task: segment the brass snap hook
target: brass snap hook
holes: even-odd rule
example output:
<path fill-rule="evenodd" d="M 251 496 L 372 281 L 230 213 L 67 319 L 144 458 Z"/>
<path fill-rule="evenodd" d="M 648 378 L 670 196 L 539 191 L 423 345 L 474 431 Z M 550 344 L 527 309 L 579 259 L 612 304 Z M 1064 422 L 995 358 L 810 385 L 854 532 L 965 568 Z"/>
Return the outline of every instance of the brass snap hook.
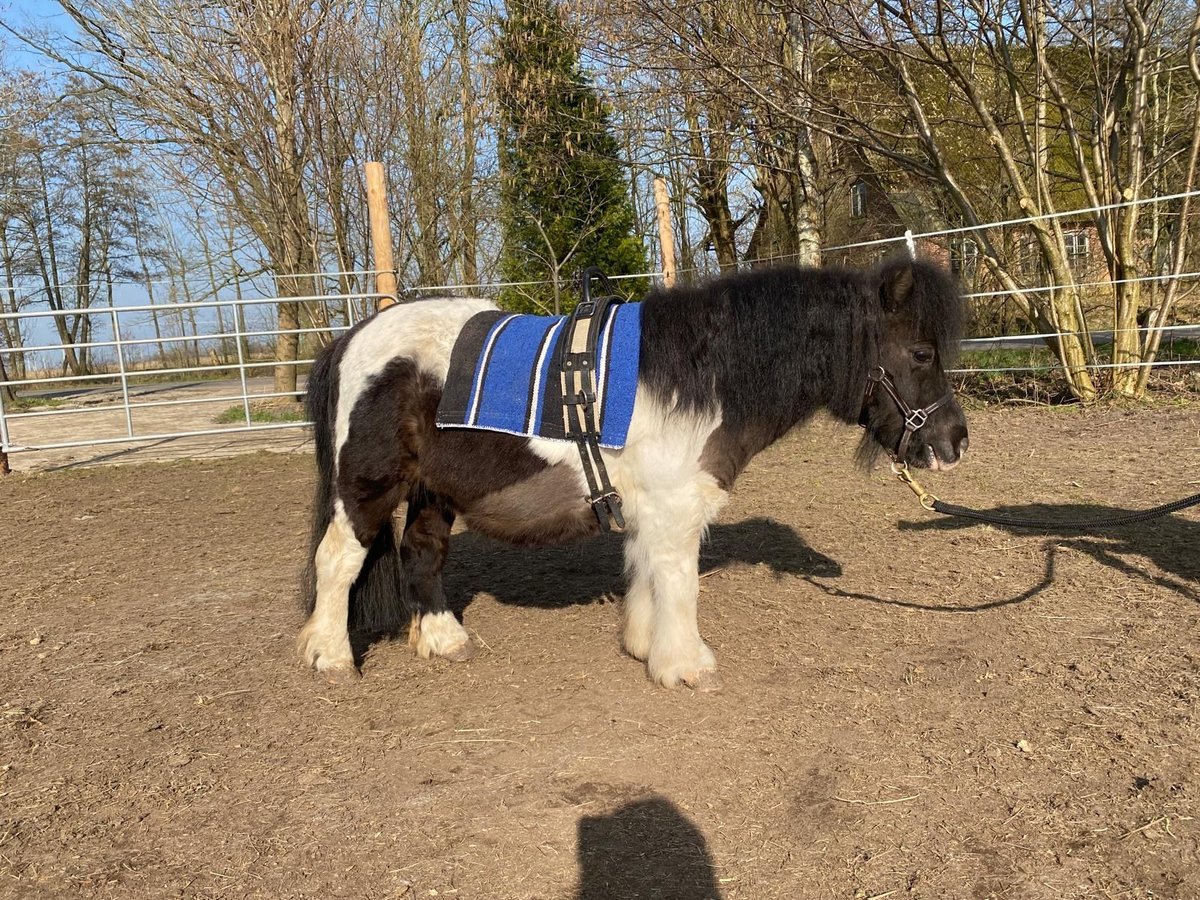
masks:
<path fill-rule="evenodd" d="M 936 511 L 934 504 L 939 501 L 933 494 L 925 490 L 911 473 L 906 462 L 898 461 L 892 461 L 891 466 L 892 473 L 915 494 L 923 508 L 931 512 Z"/>

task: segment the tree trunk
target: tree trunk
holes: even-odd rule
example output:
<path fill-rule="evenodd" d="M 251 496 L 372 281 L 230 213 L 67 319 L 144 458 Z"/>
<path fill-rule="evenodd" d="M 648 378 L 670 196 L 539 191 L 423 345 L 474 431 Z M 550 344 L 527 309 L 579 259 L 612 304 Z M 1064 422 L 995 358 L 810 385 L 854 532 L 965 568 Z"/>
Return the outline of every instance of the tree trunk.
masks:
<path fill-rule="evenodd" d="M 148 305 L 152 307 L 150 311 L 150 317 L 156 341 L 159 365 L 165 366 L 165 354 L 160 322 L 157 310 L 153 308 L 155 304 L 154 286 L 148 263 L 148 251 L 145 245 L 139 212 L 135 203 L 132 210 L 131 223 L 134 242 L 134 248 L 139 260 L 148 300 Z"/>
<path fill-rule="evenodd" d="M 4 267 L 4 286 L 0 288 L 3 292 L 2 296 L 8 298 L 7 304 L 0 298 L 0 312 L 18 312 L 17 296 L 14 273 L 14 260 L 9 243 L 6 226 L 0 228 L 0 260 Z M 24 345 L 19 319 L 6 319 L 0 319 L 0 335 L 6 347 L 17 350 Z M 16 353 L 6 358 L 12 361 L 11 368 L 17 380 L 23 380 L 26 372 L 24 354 Z"/>
<path fill-rule="evenodd" d="M 811 43 L 803 18 L 795 13 L 787 13 L 786 18 L 788 40 L 784 59 L 801 88 L 795 91 L 796 121 L 801 123 L 795 130 L 795 177 L 792 182 L 794 192 L 791 199 L 797 264 L 804 266 L 820 266 L 822 236 L 820 231 L 817 192 L 817 162 L 809 129 L 806 124 L 813 116 L 812 102 L 813 72 L 810 49 Z"/>
<path fill-rule="evenodd" d="M 193 338 L 198 335 L 198 330 L 194 306 L 189 305 L 195 302 L 189 281 L 187 263 L 182 254 L 182 248 L 175 242 L 174 247 L 179 268 L 179 283 L 183 292 L 183 300 L 185 307 L 180 310 L 180 337 L 186 337 L 189 323 Z M 199 367 L 200 359 L 199 342 L 195 340 L 189 341 L 185 340 L 180 342 L 183 367 L 194 366 Z"/>
<path fill-rule="evenodd" d="M 716 132 L 710 120 L 710 149 L 706 150 L 699 120 L 689 102 L 688 113 L 688 133 L 692 154 L 696 164 L 696 202 L 708 225 L 711 243 L 721 272 L 736 269 L 738 264 L 736 240 L 736 228 L 729 205 L 728 192 L 728 149 L 717 150 L 728 142 L 724 138 L 718 143 Z"/>
<path fill-rule="evenodd" d="M 39 233 L 37 221 L 31 216 L 27 222 L 32 247 L 49 306 L 55 311 L 66 311 L 58 269 L 57 249 L 49 198 L 49 184 L 41 151 L 33 154 L 38 172 L 40 188 L 39 194 L 46 230 L 44 243 Z M 63 371 L 81 375 L 81 365 L 74 348 L 66 345 L 74 343 L 72 331 L 69 327 L 68 316 L 52 316 L 55 329 L 63 346 Z"/>
<path fill-rule="evenodd" d="M 477 98 L 472 80 L 472 59 L 471 55 L 468 0 L 454 0 L 455 22 L 454 37 L 456 54 L 458 58 L 463 150 L 458 202 L 459 206 L 457 247 L 462 281 L 467 284 L 475 284 L 479 281 L 478 264 L 478 238 L 479 222 L 476 207 L 476 159 L 478 148 Z"/>
<path fill-rule="evenodd" d="M 301 297 L 314 292 L 309 274 L 315 270 L 315 261 L 312 257 L 312 226 L 304 188 L 303 161 L 298 143 L 297 116 L 298 88 L 292 55 L 298 44 L 298 24 L 284 12 L 272 21 L 280 36 L 273 57 L 267 61 L 267 77 L 274 104 L 271 126 L 280 158 L 279 193 L 274 199 L 278 212 L 274 218 L 281 223 L 281 232 L 268 245 L 283 298 Z M 276 362 L 274 373 L 274 392 L 295 394 L 297 387 L 297 363 L 299 356 L 300 301 L 279 303 L 277 319 Z"/>
<path fill-rule="evenodd" d="M 15 402 L 16 395 L 12 387 L 8 385 L 9 379 L 5 362 L 5 354 L 0 354 L 0 397 L 6 402 Z"/>
<path fill-rule="evenodd" d="M 251 357 L 251 349 L 248 339 L 245 334 L 246 330 L 241 282 L 241 270 L 237 267 L 234 229 L 232 220 L 225 220 L 228 255 L 231 263 L 235 268 L 233 278 L 235 304 L 234 309 L 234 320 L 242 363 L 250 361 Z"/>
<path fill-rule="evenodd" d="M 233 349 L 232 341 L 228 336 L 225 311 L 219 297 L 221 286 L 217 277 L 214 263 L 214 259 L 203 221 L 197 215 L 196 226 L 205 259 L 206 267 L 209 279 L 210 291 L 217 319 L 217 330 L 222 337 L 220 342 L 221 353 L 219 362 L 223 365 L 228 364 L 233 354 Z"/>

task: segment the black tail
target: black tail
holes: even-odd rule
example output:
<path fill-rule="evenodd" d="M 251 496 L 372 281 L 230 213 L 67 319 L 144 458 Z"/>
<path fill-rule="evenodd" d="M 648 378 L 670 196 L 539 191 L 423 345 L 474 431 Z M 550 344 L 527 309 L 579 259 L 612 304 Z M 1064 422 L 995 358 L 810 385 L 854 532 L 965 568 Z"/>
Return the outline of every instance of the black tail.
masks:
<path fill-rule="evenodd" d="M 337 361 L 340 356 L 339 341 L 325 348 L 315 360 L 306 383 L 306 411 L 313 428 L 317 480 L 312 507 L 312 519 L 310 544 L 303 577 L 302 593 L 305 615 L 310 615 L 315 607 L 316 595 L 316 579 L 315 554 L 332 516 L 335 496 L 334 475 L 334 426 L 337 402 Z"/>
<path fill-rule="evenodd" d="M 309 551 L 303 578 L 303 600 L 305 615 L 311 615 L 316 603 L 316 577 L 315 556 L 332 516 L 337 495 L 334 432 L 338 400 L 338 372 L 345 341 L 341 339 L 324 349 L 314 362 L 307 384 L 306 395 L 307 414 L 313 426 L 317 472 Z M 380 527 L 350 593 L 349 630 L 372 633 L 397 633 L 408 624 L 413 606 L 409 600 L 391 516 Z"/>
<path fill-rule="evenodd" d="M 349 616 L 349 631 L 394 636 L 407 629 L 416 606 L 409 599 L 407 582 L 404 577 L 393 524 L 390 515 L 380 529 L 370 548 L 359 575 L 351 589 Z"/>

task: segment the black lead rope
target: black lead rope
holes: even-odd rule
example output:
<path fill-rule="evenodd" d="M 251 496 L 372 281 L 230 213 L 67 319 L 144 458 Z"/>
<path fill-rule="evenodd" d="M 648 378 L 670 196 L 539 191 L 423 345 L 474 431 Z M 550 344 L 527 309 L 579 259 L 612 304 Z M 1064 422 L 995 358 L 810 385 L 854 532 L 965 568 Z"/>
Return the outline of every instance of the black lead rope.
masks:
<path fill-rule="evenodd" d="M 925 509 L 949 516 L 1008 527 L 1041 530 L 1097 530 L 1134 524 L 1159 518 L 1200 504 L 1200 493 L 1141 511 L 1083 519 L 1047 520 L 1008 515 L 945 503 L 924 489 L 910 473 L 906 464 L 894 462 L 892 469 L 897 478 L 914 492 Z"/>

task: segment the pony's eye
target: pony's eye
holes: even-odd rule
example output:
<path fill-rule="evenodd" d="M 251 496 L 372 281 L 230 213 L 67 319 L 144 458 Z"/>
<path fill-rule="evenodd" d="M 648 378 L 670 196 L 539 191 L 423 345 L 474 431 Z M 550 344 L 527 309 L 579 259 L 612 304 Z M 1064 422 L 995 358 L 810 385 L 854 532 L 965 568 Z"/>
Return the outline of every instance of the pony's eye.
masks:
<path fill-rule="evenodd" d="M 918 348 L 912 352 L 912 356 L 917 363 L 926 364 L 933 361 L 935 354 L 933 350 L 929 348 Z"/>

